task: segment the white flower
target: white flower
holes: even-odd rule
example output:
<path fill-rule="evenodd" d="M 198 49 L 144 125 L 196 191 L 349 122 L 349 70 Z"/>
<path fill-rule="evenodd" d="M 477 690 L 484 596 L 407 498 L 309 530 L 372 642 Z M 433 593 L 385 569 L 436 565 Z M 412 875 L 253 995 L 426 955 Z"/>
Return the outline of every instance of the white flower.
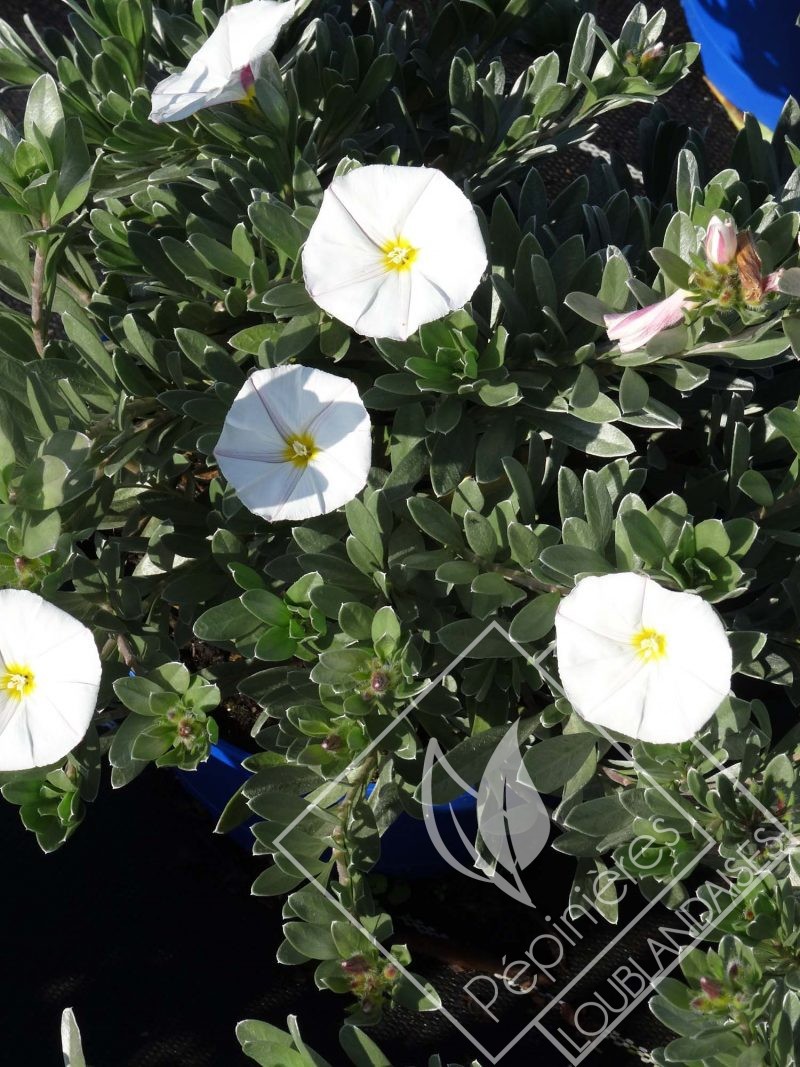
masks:
<path fill-rule="evenodd" d="M 556 616 L 557 655 L 562 684 L 567 698 L 582 718 L 633 738 L 656 743 L 677 743 L 691 738 L 705 725 L 729 692 L 732 669 L 732 651 L 719 616 L 710 605 L 694 593 L 669 591 L 642 574 L 623 573 L 583 579 L 561 603 Z"/>
<path fill-rule="evenodd" d="M 424 323 L 436 320 L 463 306 L 475 290 L 487 265 L 486 249 L 473 206 L 454 183 L 434 168 L 374 165 L 354 169 L 334 179 L 324 195 L 321 208 L 304 247 L 302 262 L 307 291 L 321 308 L 365 336 L 404 340 Z"/>
<path fill-rule="evenodd" d="M 101 663 L 91 631 L 67 613 L 29 591 L 8 589 L 0 591 L 0 771 L 15 771 L 50 765 L 63 759 L 85 736 L 95 710 L 101 674 Z"/>
<path fill-rule="evenodd" d="M 294 14 L 294 1 L 276 2 L 272 0 L 251 0 L 251 2 L 232 7 L 221 16 L 215 30 L 192 57 L 185 69 L 162 80 L 153 91 L 151 120 L 157 123 L 178 121 L 206 107 L 245 100 L 251 97 L 260 59 L 274 44 L 282 27 Z"/>
<path fill-rule="evenodd" d="M 285 365 L 256 371 L 243 386 L 228 413 L 215 452 L 221 470 L 248 509 L 269 521 L 297 520 L 328 513 L 354 498 L 366 483 L 371 457 L 371 429 L 369 417 L 354 384 L 350 380 L 308 367 Z"/>

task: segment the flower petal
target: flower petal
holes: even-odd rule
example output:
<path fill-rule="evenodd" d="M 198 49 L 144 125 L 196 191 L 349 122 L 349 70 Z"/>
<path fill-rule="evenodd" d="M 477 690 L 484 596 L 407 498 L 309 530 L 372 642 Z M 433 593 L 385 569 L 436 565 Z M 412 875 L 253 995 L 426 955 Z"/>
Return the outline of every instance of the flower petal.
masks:
<path fill-rule="evenodd" d="M 697 704 L 697 711 L 692 721 L 698 720 L 693 733 L 703 725 L 729 694 L 732 671 L 732 650 L 721 621 L 713 607 L 696 594 L 670 591 L 650 581 L 643 610 L 642 620 L 645 627 L 656 629 L 665 635 L 667 656 L 665 661 L 671 669 L 679 670 L 686 680 L 700 683 L 706 697 Z"/>
<path fill-rule="evenodd" d="M 650 671 L 640 663 L 628 661 L 621 670 L 620 665 L 609 664 L 601 669 L 593 694 L 590 688 L 586 695 L 587 704 L 578 703 L 567 690 L 567 697 L 583 719 L 629 737 L 639 737 L 643 715 L 643 711 L 650 685 Z"/>
<path fill-rule="evenodd" d="M 323 496 L 325 505 L 324 514 L 332 511 L 356 497 L 366 483 L 369 472 L 371 455 L 363 449 L 347 449 L 341 447 L 322 454 L 308 469 L 316 484 L 324 489 Z"/>
<path fill-rule="evenodd" d="M 321 308 L 363 335 L 404 340 L 424 323 L 435 320 L 464 305 L 474 291 L 486 266 L 486 252 L 475 210 L 460 190 L 443 173 L 431 168 L 374 165 L 355 169 L 333 180 L 303 250 L 303 271 L 307 290 Z M 384 246 L 401 238 L 413 252 L 411 263 L 399 270 L 386 266 Z"/>
<path fill-rule="evenodd" d="M 408 271 L 382 271 L 379 280 L 338 289 L 336 293 L 326 295 L 320 306 L 349 325 L 364 337 L 378 337 L 404 341 L 423 324 L 443 317 L 457 306 L 443 290 L 425 276 L 416 266 Z"/>
<path fill-rule="evenodd" d="M 252 0 L 248 3 L 233 7 L 222 15 L 215 29 L 190 60 L 185 70 L 163 79 L 153 90 L 151 120 L 157 123 L 178 121 L 205 107 L 242 100 L 248 95 L 241 78 L 241 70 L 256 63 L 274 44 L 282 27 L 294 14 L 294 2 L 280 3 L 269 0 Z"/>
<path fill-rule="evenodd" d="M 19 702 L 9 699 L 8 704 L 13 705 L 10 716 L 6 705 L 3 716 L 4 723 L 0 738 L 0 770 L 5 772 L 28 769 L 38 766 L 34 744 L 33 734 L 26 711 Z M 69 752 L 69 747 L 63 753 Z"/>
<path fill-rule="evenodd" d="M 203 108 L 245 100 L 247 95 L 237 74 L 221 85 L 215 87 L 210 80 L 206 71 L 191 74 L 188 68 L 184 72 L 169 77 L 158 85 L 152 95 L 152 108 L 150 118 L 154 123 L 176 122 L 186 118 Z"/>
<path fill-rule="evenodd" d="M 587 577 L 580 581 L 559 605 L 555 624 L 568 620 L 582 628 L 606 639 L 629 645 L 632 635 L 642 628 L 642 610 L 649 579 L 644 575 L 631 572 L 626 572 L 619 574 Z"/>
<path fill-rule="evenodd" d="M 226 418 L 221 443 L 229 427 L 240 435 L 235 438 L 236 445 L 246 442 L 248 451 L 283 452 L 287 439 L 294 434 L 303 432 L 314 417 L 332 400 L 336 398 L 347 380 L 312 369 L 295 365 L 284 365 L 255 371 L 240 390 Z M 248 442 L 243 435 L 252 435 Z"/>
<path fill-rule="evenodd" d="M 709 263 L 716 266 L 726 266 L 734 261 L 737 253 L 737 231 L 735 223 L 731 219 L 723 220 L 715 214 L 709 222 L 704 242 L 704 246 L 706 257 Z"/>
<path fill-rule="evenodd" d="M 403 234 L 408 217 L 439 172 L 432 168 L 376 164 L 357 168 L 335 179 L 329 189 L 332 198 L 338 201 L 360 228 L 379 249 L 386 241 Z M 444 182 L 450 180 L 441 175 Z"/>
<path fill-rule="evenodd" d="M 784 273 L 784 269 L 779 269 L 779 270 L 772 272 L 763 279 L 763 293 L 765 294 L 779 292 L 780 290 L 779 286 Z"/>
<path fill-rule="evenodd" d="M 380 247 L 386 239 L 375 232 L 369 220 L 357 221 L 358 209 L 349 210 L 335 190 L 339 187 L 335 185 L 325 195 L 320 212 L 303 249 L 302 264 L 306 288 L 317 304 L 330 315 L 354 328 L 366 308 L 374 302 L 379 289 L 388 276 Z"/>
<path fill-rule="evenodd" d="M 8 771 L 50 765 L 64 758 L 85 735 L 95 710 L 101 674 L 100 660 L 91 630 L 63 611 L 29 591 L 3 590 L 0 594 L 0 656 L 3 671 L 16 664 L 31 670 L 34 684 L 31 691 L 19 699 L 9 695 L 8 689 L 0 691 L 0 771 Z"/>
<path fill-rule="evenodd" d="M 24 721 L 19 725 L 19 737 L 30 737 L 33 753 L 33 766 L 47 766 L 65 757 L 84 737 L 95 711 L 97 696 L 97 686 L 58 681 L 38 686 L 32 695 L 22 701 L 22 710 L 16 718 Z M 0 739 L 4 744 L 9 740 L 8 730 Z"/>
<path fill-rule="evenodd" d="M 722 702 L 730 689 L 732 654 L 722 623 L 713 608 L 694 593 L 669 591 L 645 575 L 626 573 L 584 578 L 562 602 L 556 616 L 557 655 L 563 690 L 580 717 L 628 736 L 658 743 L 675 743 L 689 739 L 702 728 Z M 657 653 L 642 656 L 638 640 L 643 631 L 651 631 L 660 639 Z"/>
<path fill-rule="evenodd" d="M 304 430 L 312 436 L 318 448 L 327 452 L 339 448 L 350 450 L 359 442 L 359 447 L 366 447 L 371 455 L 371 439 L 369 418 L 355 384 L 349 380 L 317 371 L 308 380 L 308 390 L 316 395 L 321 405 L 305 425 Z M 334 378 L 334 384 L 323 379 Z"/>
<path fill-rule="evenodd" d="M 381 337 L 398 340 L 406 340 L 415 328 L 411 321 L 412 303 L 412 288 L 414 284 L 414 271 L 389 271 L 384 274 L 383 279 L 370 300 L 361 310 L 352 327 L 360 334 L 369 337 Z"/>
<path fill-rule="evenodd" d="M 215 452 L 221 470 L 245 506 L 268 521 L 297 520 L 329 512 L 354 497 L 365 484 L 371 461 L 371 422 L 354 384 L 347 379 L 312 368 L 285 365 L 255 372 L 239 393 L 228 414 Z M 313 452 L 305 465 L 285 457 L 290 439 L 309 437 Z"/>
<path fill-rule="evenodd" d="M 251 0 L 251 2 L 237 5 L 230 8 L 221 16 L 215 33 L 224 34 L 229 68 L 238 72 L 247 66 L 251 65 L 272 48 L 282 28 L 294 15 L 295 5 L 293 1 L 279 2 L 272 0 Z"/>
<path fill-rule="evenodd" d="M 671 296 L 652 305 L 627 313 L 607 315 L 604 318 L 609 339 L 619 341 L 620 352 L 630 352 L 643 347 L 655 336 L 662 331 L 682 321 L 684 309 L 689 307 L 688 294 L 682 290 L 676 290 Z"/>
<path fill-rule="evenodd" d="M 446 300 L 447 312 L 463 307 L 475 291 L 487 266 L 487 253 L 477 216 L 471 203 L 456 185 L 437 171 L 434 177 L 410 212 L 403 229 L 403 234 L 412 245 L 419 248 L 419 254 L 414 266 L 439 291 Z M 423 318 L 421 322 L 432 320 Z"/>
<path fill-rule="evenodd" d="M 0 657 L 4 664 L 24 662 L 29 640 L 37 634 L 36 620 L 45 600 L 31 592 L 24 590 L 1 590 L 0 595 Z"/>
<path fill-rule="evenodd" d="M 687 740 L 699 732 L 719 707 L 727 692 L 721 693 L 713 688 L 701 677 L 688 673 L 668 656 L 661 662 L 652 664 L 649 669 L 651 678 L 643 708 L 640 727 L 634 736 L 642 740 L 660 744 L 679 743 Z"/>
<path fill-rule="evenodd" d="M 236 466 L 223 472 L 235 488 L 240 499 L 250 511 L 268 521 L 278 521 L 291 516 L 291 505 L 295 492 L 303 474 L 303 469 L 288 462 L 276 464 L 254 464 L 238 462 Z"/>

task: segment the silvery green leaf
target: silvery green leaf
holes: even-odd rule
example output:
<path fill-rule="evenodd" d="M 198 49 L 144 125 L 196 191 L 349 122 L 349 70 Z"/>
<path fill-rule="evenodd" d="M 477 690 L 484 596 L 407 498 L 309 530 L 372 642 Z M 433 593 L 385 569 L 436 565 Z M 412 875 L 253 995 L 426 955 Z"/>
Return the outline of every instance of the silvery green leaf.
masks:
<path fill-rule="evenodd" d="M 65 1067 L 87 1067 L 83 1052 L 80 1032 L 72 1009 L 68 1008 L 63 1011 L 61 1021 L 61 1040 Z"/>

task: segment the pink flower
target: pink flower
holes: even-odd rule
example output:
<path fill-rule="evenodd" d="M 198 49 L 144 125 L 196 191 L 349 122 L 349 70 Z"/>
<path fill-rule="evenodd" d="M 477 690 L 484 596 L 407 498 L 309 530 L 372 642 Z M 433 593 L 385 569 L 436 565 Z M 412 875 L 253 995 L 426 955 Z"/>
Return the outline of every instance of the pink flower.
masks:
<path fill-rule="evenodd" d="M 618 341 L 621 352 L 630 352 L 644 347 L 648 341 L 662 331 L 682 321 L 684 311 L 692 306 L 689 299 L 689 294 L 682 290 L 677 290 L 671 296 L 652 305 L 627 313 L 605 315 L 604 319 L 609 339 L 613 341 Z"/>
<path fill-rule="evenodd" d="M 763 278 L 762 283 L 763 294 L 779 292 L 779 283 L 784 272 L 781 268 Z"/>
<path fill-rule="evenodd" d="M 713 216 L 708 226 L 704 244 L 706 257 L 710 265 L 722 267 L 730 264 L 734 261 L 737 251 L 737 230 L 735 225 L 731 220 L 723 221 L 717 216 Z"/>

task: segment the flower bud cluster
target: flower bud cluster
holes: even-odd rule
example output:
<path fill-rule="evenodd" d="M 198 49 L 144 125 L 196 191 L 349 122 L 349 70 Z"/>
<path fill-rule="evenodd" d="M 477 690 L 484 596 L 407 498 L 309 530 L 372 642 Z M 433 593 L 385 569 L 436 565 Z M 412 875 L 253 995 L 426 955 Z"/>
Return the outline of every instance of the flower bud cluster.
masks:
<path fill-rule="evenodd" d="M 761 260 L 751 234 L 747 231 L 738 234 L 734 222 L 714 216 L 709 223 L 704 242 L 704 257 L 692 256 L 694 268 L 689 276 L 688 288 L 677 289 L 666 298 L 656 303 L 630 312 L 609 314 L 604 317 L 609 340 L 618 342 L 621 353 L 628 353 L 644 347 L 653 337 L 682 321 L 685 312 L 704 310 L 708 312 L 731 310 L 742 312 L 759 309 L 769 294 L 777 292 L 783 270 L 763 276 Z"/>
<path fill-rule="evenodd" d="M 691 1007 L 700 1013 L 734 1017 L 746 1007 L 750 995 L 746 987 L 748 976 L 746 970 L 739 961 L 735 960 L 729 963 L 724 975 L 716 977 L 702 976 L 699 980 L 701 993 L 690 1001 Z"/>
<path fill-rule="evenodd" d="M 776 291 L 782 272 L 778 271 L 766 276 L 762 275 L 762 263 L 751 234 L 747 231 L 738 234 L 735 222 L 714 216 L 709 223 L 704 241 L 704 262 L 698 259 L 690 278 L 690 291 L 695 307 L 705 306 L 722 310 L 742 310 L 759 308 L 769 294 Z"/>
<path fill-rule="evenodd" d="M 341 971 L 348 977 L 350 990 L 358 999 L 361 1012 L 377 1015 L 387 995 L 391 993 L 392 988 L 400 975 L 399 969 L 393 964 L 379 958 L 369 959 L 364 955 L 359 954 L 341 961 Z"/>

